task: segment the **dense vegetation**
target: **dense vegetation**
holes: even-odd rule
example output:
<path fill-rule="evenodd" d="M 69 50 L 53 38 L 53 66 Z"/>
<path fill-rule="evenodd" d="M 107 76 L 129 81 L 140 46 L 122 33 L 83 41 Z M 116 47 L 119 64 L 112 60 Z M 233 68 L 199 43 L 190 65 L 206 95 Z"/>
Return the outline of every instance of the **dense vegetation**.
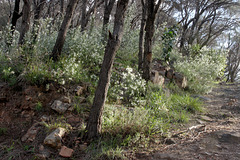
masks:
<path fill-rule="evenodd" d="M 198 98 L 194 98 L 190 95 L 194 95 L 209 93 L 217 79 L 221 79 L 224 75 L 224 70 L 227 64 L 226 58 L 228 50 L 210 46 L 200 46 L 200 44 L 190 44 L 184 47 L 188 48 L 187 55 L 182 53 L 184 51 L 178 48 L 178 40 L 182 32 L 180 23 L 173 27 L 168 24 L 164 26 L 156 28 L 153 46 L 153 58 L 156 60 L 161 60 L 165 66 L 169 66 L 186 77 L 188 83 L 187 88 L 181 89 L 172 81 L 162 86 L 156 85 L 142 78 L 142 72 L 138 70 L 138 50 L 140 27 L 132 28 L 132 21 L 136 6 L 132 3 L 126 16 L 123 38 L 114 63 L 113 68 L 110 86 L 103 115 L 102 130 L 101 140 L 93 141 L 89 147 L 89 152 L 95 152 L 95 157 L 109 156 L 110 158 L 121 157 L 124 147 L 134 148 L 135 147 L 146 147 L 155 136 L 159 135 L 167 137 L 169 129 L 175 124 L 187 122 L 192 114 L 198 112 L 202 112 L 202 103 Z M 10 24 L 5 25 L 0 31 L 0 72 L 1 80 L 7 82 L 10 86 L 14 86 L 23 84 L 43 86 L 48 86 L 50 83 L 55 82 L 61 85 L 88 84 L 90 91 L 90 95 L 88 95 L 88 101 L 91 105 L 98 82 L 101 65 L 103 60 L 106 43 L 103 39 L 102 30 L 102 26 L 95 26 L 83 32 L 81 26 L 69 28 L 63 48 L 62 53 L 58 61 L 53 61 L 50 56 L 52 52 L 58 33 L 58 29 L 62 19 L 61 17 L 52 25 L 53 18 L 41 18 L 38 24 L 39 32 L 33 44 L 34 32 L 28 32 L 25 37 L 25 44 L 19 45 L 18 41 L 20 34 L 17 29 L 12 37 Z M 88 113 L 87 109 L 78 108 L 76 103 L 75 110 L 81 115 L 83 111 Z M 40 101 L 36 110 L 41 110 L 41 103 Z M 84 125 L 79 133 L 84 133 Z M 110 24 L 109 29 L 113 28 L 113 24 Z"/>

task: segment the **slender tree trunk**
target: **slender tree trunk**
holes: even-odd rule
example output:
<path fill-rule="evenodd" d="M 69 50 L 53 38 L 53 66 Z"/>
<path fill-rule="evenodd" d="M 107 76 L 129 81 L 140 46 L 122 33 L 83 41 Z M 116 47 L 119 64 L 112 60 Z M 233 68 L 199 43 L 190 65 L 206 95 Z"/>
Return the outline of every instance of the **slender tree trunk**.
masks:
<path fill-rule="evenodd" d="M 156 15 L 157 12 L 161 3 L 161 0 L 159 0 L 156 6 L 154 0 L 148 0 L 146 1 L 147 13 L 147 18 L 145 32 L 144 52 L 143 67 L 143 78 L 147 81 L 151 80 L 150 79 L 150 68 L 152 60 L 152 45 L 154 32 L 155 30 L 154 23 Z"/>
<path fill-rule="evenodd" d="M 139 36 L 139 46 L 138 61 L 138 69 L 140 72 L 143 68 L 142 66 L 143 64 L 143 55 L 144 45 L 143 47 L 144 41 L 144 33 L 146 22 L 146 12 L 147 6 L 146 8 L 144 0 L 141 0 L 142 6 L 142 15 L 141 24 Z"/>
<path fill-rule="evenodd" d="M 78 0 L 70 0 L 66 10 L 66 13 L 63 21 L 60 28 L 56 42 L 52 52 L 51 58 L 52 57 L 54 61 L 57 61 L 59 57 L 61 54 L 62 49 L 64 44 L 67 32 L 68 29 L 74 12 L 74 10 L 76 6 Z"/>
<path fill-rule="evenodd" d="M 14 31 L 15 31 L 17 21 L 22 15 L 22 13 L 19 13 L 19 10 L 20 0 L 15 0 L 14 12 L 13 13 L 11 24 L 11 32 L 13 36 Z"/>
<path fill-rule="evenodd" d="M 86 12 L 87 4 L 87 0 L 82 0 L 82 11 L 81 24 L 81 31 L 84 31 L 86 26 L 85 27 L 86 21 Z"/>
<path fill-rule="evenodd" d="M 87 133 L 86 133 L 85 137 L 87 140 L 91 140 L 99 136 L 101 132 L 102 120 L 102 115 L 107 94 L 110 81 L 111 73 L 112 68 L 115 56 L 116 56 L 116 52 L 119 48 L 123 33 L 124 20 L 125 16 L 124 16 L 127 9 L 128 3 L 129 0 L 118 0 L 116 12 L 115 17 L 113 34 L 112 35 L 109 31 L 109 37 L 107 45 L 105 51 L 104 59 L 102 65 L 99 78 L 98 86 L 97 86 L 94 99 L 86 129 Z"/>
<path fill-rule="evenodd" d="M 89 11 L 86 11 L 87 6 L 86 3 L 88 1 L 84 0 L 83 1 L 82 7 L 82 11 L 81 26 L 81 30 L 82 32 L 85 31 L 90 20 L 91 15 L 94 15 L 96 10 L 104 1 L 102 0 L 94 0 L 94 2 L 92 3 L 94 3 L 92 7 L 87 10 Z"/>
<path fill-rule="evenodd" d="M 103 23 L 102 32 L 102 36 L 104 41 L 107 41 L 107 30 L 110 17 L 114 4 L 116 0 L 104 0 L 104 14 Z"/>
<path fill-rule="evenodd" d="M 8 40 L 7 44 L 9 47 L 12 43 L 13 39 L 13 35 L 15 31 L 17 21 L 22 15 L 22 11 L 20 14 L 19 12 L 20 0 L 15 0 L 15 4 L 12 18 L 11 23 L 11 33 L 10 37 L 11 35 L 9 42 Z"/>
<path fill-rule="evenodd" d="M 34 21 L 32 33 L 33 35 L 33 43 L 32 41 L 33 45 L 36 41 L 39 31 L 40 27 L 39 29 L 39 20 L 41 16 L 43 9 L 44 6 L 46 2 L 46 0 L 39 0 L 41 1 L 36 1 L 39 3 L 35 4 L 34 17 Z"/>
<path fill-rule="evenodd" d="M 30 0 L 23 0 L 24 3 L 22 11 L 23 12 L 22 15 L 22 19 L 21 30 L 19 40 L 18 44 L 19 43 L 21 45 L 23 45 L 24 44 L 24 40 L 25 36 L 28 31 L 30 27 L 30 22 L 31 12 L 30 14 L 31 10 L 31 7 Z"/>
<path fill-rule="evenodd" d="M 63 16 L 64 10 L 64 0 L 60 0 L 60 11 Z"/>

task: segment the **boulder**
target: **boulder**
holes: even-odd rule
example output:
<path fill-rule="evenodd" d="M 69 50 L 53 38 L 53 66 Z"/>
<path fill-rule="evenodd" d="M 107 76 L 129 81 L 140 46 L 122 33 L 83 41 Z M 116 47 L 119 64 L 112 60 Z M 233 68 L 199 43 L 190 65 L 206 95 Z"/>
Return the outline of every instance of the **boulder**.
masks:
<path fill-rule="evenodd" d="M 173 79 L 174 71 L 173 69 L 169 69 L 168 71 L 167 69 L 166 76 L 168 79 Z"/>
<path fill-rule="evenodd" d="M 56 148 L 60 148 L 61 146 L 61 142 L 62 138 L 65 134 L 66 133 L 66 129 L 60 127 L 58 128 L 48 135 L 44 140 L 44 144 L 45 144 L 51 147 Z"/>
<path fill-rule="evenodd" d="M 67 103 L 63 103 L 63 102 L 59 100 L 55 100 L 51 106 L 51 108 L 61 114 L 62 114 L 68 110 L 68 109 L 71 105 Z"/>
<path fill-rule="evenodd" d="M 173 78 L 178 87 L 183 89 L 187 87 L 187 81 L 186 77 L 185 77 L 181 74 L 177 72 L 174 73 L 172 78 Z"/>
<path fill-rule="evenodd" d="M 152 71 L 152 75 L 151 80 L 153 83 L 154 84 L 158 85 L 159 86 L 163 86 L 164 82 L 164 77 L 158 74 L 160 73 L 157 71 Z"/>

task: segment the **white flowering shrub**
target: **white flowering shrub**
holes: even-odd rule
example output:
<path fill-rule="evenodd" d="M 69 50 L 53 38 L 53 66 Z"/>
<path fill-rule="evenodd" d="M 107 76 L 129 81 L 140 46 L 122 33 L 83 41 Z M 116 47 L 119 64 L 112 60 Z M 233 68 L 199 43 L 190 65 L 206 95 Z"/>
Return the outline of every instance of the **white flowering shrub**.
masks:
<path fill-rule="evenodd" d="M 226 54 L 223 52 L 206 48 L 202 48 L 199 53 L 199 54 L 195 56 L 188 59 L 183 59 L 185 58 L 178 59 L 174 65 L 176 71 L 183 73 L 187 78 L 188 82 L 188 86 L 190 90 L 191 91 L 197 93 L 207 93 L 211 91 L 213 83 L 216 79 L 216 78 L 222 74 L 225 67 Z"/>
<path fill-rule="evenodd" d="M 109 90 L 109 98 L 115 101 L 119 101 L 123 103 L 126 103 L 132 106 L 137 106 L 143 104 L 145 101 L 144 96 L 146 89 L 146 82 L 141 76 L 139 73 L 134 71 L 133 68 L 129 67 L 125 68 L 127 69 L 121 69 L 117 71 L 114 71 L 111 80 L 111 84 Z"/>

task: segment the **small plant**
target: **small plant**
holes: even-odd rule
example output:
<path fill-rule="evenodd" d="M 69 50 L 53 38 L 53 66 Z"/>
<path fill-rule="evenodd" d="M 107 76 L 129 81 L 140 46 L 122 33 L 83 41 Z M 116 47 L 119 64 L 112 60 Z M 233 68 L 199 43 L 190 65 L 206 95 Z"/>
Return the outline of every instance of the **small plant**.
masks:
<path fill-rule="evenodd" d="M 34 110 L 38 112 L 41 112 L 43 109 L 42 103 L 41 102 L 37 102 L 37 104 L 35 106 Z"/>
<path fill-rule="evenodd" d="M 48 122 L 42 122 L 42 123 L 46 128 L 48 132 L 50 132 L 54 130 L 55 129 L 60 128 L 58 127 L 65 128 L 67 130 L 68 130 L 72 129 L 71 125 L 67 123 L 66 122 L 65 118 L 64 117 L 60 117 L 56 119 L 51 119 L 50 122 L 46 123 Z"/>

